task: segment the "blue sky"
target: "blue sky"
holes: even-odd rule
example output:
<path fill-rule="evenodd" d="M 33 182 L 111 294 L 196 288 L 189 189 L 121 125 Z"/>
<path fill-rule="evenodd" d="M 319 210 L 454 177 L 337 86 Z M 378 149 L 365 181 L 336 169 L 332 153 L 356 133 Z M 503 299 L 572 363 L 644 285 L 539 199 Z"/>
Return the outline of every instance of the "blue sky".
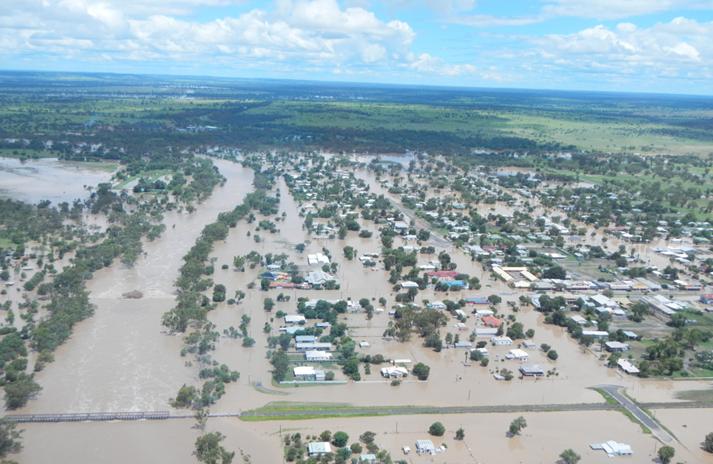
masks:
<path fill-rule="evenodd" d="M 505 87 L 713 94 L 713 0 L 278 0 L 2 0 L 0 7 L 0 69 L 18 69 L 207 75 L 491 87 Z"/>

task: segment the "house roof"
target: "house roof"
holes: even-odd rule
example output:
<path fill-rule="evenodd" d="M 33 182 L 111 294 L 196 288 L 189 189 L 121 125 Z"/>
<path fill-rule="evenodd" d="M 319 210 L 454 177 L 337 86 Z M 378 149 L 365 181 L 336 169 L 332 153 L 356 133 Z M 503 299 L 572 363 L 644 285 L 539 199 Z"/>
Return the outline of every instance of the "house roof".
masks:
<path fill-rule="evenodd" d="M 312 442 L 308 444 L 308 450 L 310 454 L 321 453 L 331 453 L 331 447 L 330 443 L 326 442 Z"/>
<path fill-rule="evenodd" d="M 499 326 L 503 324 L 502 320 L 492 315 L 487 315 L 481 318 L 482 322 L 487 326 L 494 327 L 501 327 Z"/>

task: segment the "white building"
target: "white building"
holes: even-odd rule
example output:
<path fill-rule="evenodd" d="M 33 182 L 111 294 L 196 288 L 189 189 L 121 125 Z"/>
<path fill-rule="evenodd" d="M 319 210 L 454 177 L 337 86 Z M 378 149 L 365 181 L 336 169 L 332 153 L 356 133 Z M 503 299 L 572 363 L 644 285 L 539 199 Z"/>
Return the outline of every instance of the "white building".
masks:
<path fill-rule="evenodd" d="M 383 377 L 390 378 L 402 378 L 408 376 L 408 371 L 406 368 L 398 366 L 389 366 L 380 369 L 380 372 Z"/>
<path fill-rule="evenodd" d="M 523 350 L 519 349 L 512 349 L 507 353 L 505 357 L 508 359 L 512 359 L 520 361 L 527 361 L 529 357 L 528 353 Z"/>
<path fill-rule="evenodd" d="M 297 314 L 293 315 L 285 315 L 284 319 L 286 324 L 301 324 L 306 322 L 305 316 Z"/>
<path fill-rule="evenodd" d="M 333 356 L 331 352 L 316 350 L 305 351 L 305 360 L 310 361 L 318 362 L 331 361 Z"/>
<path fill-rule="evenodd" d="M 310 457 L 315 457 L 330 453 L 332 452 L 331 446 L 329 442 L 312 442 L 308 444 L 308 453 Z"/>
<path fill-rule="evenodd" d="M 301 380 L 324 381 L 326 377 L 326 373 L 322 370 L 316 369 L 312 366 L 298 366 L 293 369 L 293 373 L 296 380 Z"/>
<path fill-rule="evenodd" d="M 609 457 L 620 456 L 628 456 L 634 454 L 630 445 L 611 440 L 606 442 L 598 444 L 591 444 L 590 448 L 594 450 L 602 450 L 606 452 Z"/>
<path fill-rule="evenodd" d="M 418 454 L 430 454 L 432 455 L 436 453 L 436 448 L 431 440 L 416 440 L 416 450 Z"/>
<path fill-rule="evenodd" d="M 512 345 L 513 343 L 512 339 L 506 336 L 495 336 L 490 339 L 490 340 L 493 345 L 498 346 L 503 346 Z"/>

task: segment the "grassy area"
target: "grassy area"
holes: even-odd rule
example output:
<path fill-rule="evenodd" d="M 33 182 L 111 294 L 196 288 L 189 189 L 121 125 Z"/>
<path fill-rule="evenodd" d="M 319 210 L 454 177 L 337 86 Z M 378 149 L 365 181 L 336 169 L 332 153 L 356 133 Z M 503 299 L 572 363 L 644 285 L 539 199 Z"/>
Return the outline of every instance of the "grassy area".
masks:
<path fill-rule="evenodd" d="M 689 390 L 681 391 L 676 393 L 675 398 L 689 401 L 704 402 L 713 402 L 713 389 L 709 389 L 707 390 Z"/>

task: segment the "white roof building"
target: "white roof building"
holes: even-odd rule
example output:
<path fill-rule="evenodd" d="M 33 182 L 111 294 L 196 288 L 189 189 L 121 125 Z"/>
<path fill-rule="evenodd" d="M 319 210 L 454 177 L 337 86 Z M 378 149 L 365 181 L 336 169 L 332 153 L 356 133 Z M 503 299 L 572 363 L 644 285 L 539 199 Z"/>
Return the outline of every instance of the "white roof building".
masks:
<path fill-rule="evenodd" d="M 434 445 L 431 440 L 416 440 L 416 450 L 418 454 L 435 454 L 436 450 Z"/>
<path fill-rule="evenodd" d="M 590 448 L 594 450 L 602 450 L 606 452 L 609 457 L 620 456 L 626 456 L 634 454 L 630 445 L 611 440 L 606 442 L 598 444 L 591 444 Z"/>
<path fill-rule="evenodd" d="M 331 453 L 332 451 L 330 443 L 326 442 L 312 442 L 308 444 L 308 454 L 311 456 L 319 456 L 319 455 Z"/>
<path fill-rule="evenodd" d="M 305 316 L 301 315 L 285 315 L 284 319 L 286 324 L 294 324 L 303 323 L 306 321 Z"/>
<path fill-rule="evenodd" d="M 525 361 L 527 360 L 529 356 L 527 352 L 523 350 L 519 349 L 512 349 L 506 354 L 506 358 L 509 359 L 513 359 L 521 361 Z"/>
<path fill-rule="evenodd" d="M 322 253 L 318 253 L 314 254 L 309 254 L 307 260 L 309 265 L 320 265 L 329 264 L 330 262 L 329 258 L 325 255 Z"/>
<path fill-rule="evenodd" d="M 618 367 L 628 374 L 632 375 L 636 375 L 640 372 L 638 368 L 635 366 L 629 361 L 625 359 L 621 358 L 617 362 Z"/>
<path fill-rule="evenodd" d="M 333 356 L 331 352 L 317 350 L 310 350 L 305 352 L 305 360 L 310 361 L 331 361 Z"/>

